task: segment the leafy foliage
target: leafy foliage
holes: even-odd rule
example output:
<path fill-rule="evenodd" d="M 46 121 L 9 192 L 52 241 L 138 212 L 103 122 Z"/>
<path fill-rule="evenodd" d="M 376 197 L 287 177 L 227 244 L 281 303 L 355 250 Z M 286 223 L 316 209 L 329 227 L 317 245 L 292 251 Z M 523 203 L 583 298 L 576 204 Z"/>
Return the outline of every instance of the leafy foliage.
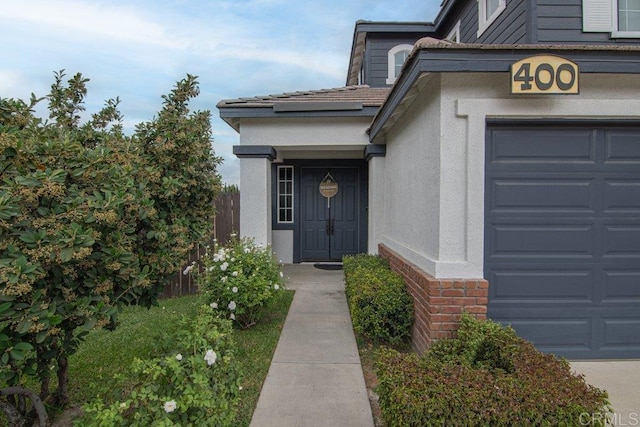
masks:
<path fill-rule="evenodd" d="M 250 327 L 258 321 L 261 313 L 261 308 L 273 298 L 275 294 L 282 286 L 282 273 L 278 264 L 272 254 L 270 248 L 256 245 L 253 240 L 247 238 L 239 239 L 235 238 L 226 247 L 222 247 L 215 252 L 201 259 L 202 265 L 202 272 L 198 274 L 197 282 L 199 289 L 213 306 L 226 313 L 228 317 L 234 320 L 243 328 Z"/>
<path fill-rule="evenodd" d="M 51 122 L 44 122 L 32 113 L 38 100 L 33 96 L 29 104 L 22 101 L 0 99 L 0 359 L 0 380 L 10 385 L 22 384 L 26 375 L 38 375 L 41 382 L 41 397 L 48 397 L 51 371 L 59 377 L 54 403 L 67 404 L 67 358 L 92 328 L 116 326 L 118 310 L 126 304 L 150 305 L 155 302 L 170 274 L 177 270 L 194 243 L 204 239 L 210 226 L 211 203 L 220 186 L 215 169 L 219 161 L 211 151 L 209 113 L 190 113 L 186 103 L 198 93 L 196 78 L 189 76 L 178 83 L 165 102 L 157 118 L 139 126 L 133 138 L 123 136 L 118 100 L 109 100 L 103 109 L 81 125 L 87 79 L 77 74 L 64 83 L 64 72 L 58 72 L 48 97 Z"/>
<path fill-rule="evenodd" d="M 568 362 L 537 351 L 531 343 L 516 336 L 513 330 L 490 321 L 479 320 L 465 313 L 456 337 L 439 341 L 425 355 L 403 354 L 391 349 L 383 349 L 377 356 L 376 366 L 379 382 L 380 405 L 386 422 L 389 426 L 424 426 L 457 425 L 481 426 L 538 425 L 544 426 L 567 425 L 602 425 L 606 417 L 585 417 L 584 414 L 606 414 L 609 410 L 606 392 L 586 384 L 583 377 L 572 374 Z"/>
<path fill-rule="evenodd" d="M 413 302 L 407 290 L 403 279 L 390 269 L 386 261 L 378 256 L 361 254 L 352 257 L 348 256 L 343 259 L 347 298 L 354 330 L 375 342 L 397 345 L 403 344 L 409 339 L 414 317 Z"/>
<path fill-rule="evenodd" d="M 218 312 L 204 305 L 193 320 L 183 319 L 180 331 L 174 341 L 170 343 L 171 350 L 164 357 L 134 361 L 131 372 L 137 383 L 124 399 L 106 407 L 100 399 L 84 406 L 85 416 L 76 424 L 84 426 L 120 425 L 124 426 L 173 425 L 224 426 L 233 425 L 241 382 L 237 360 L 234 353 L 235 344 L 232 338 L 231 322 L 218 316 Z"/>

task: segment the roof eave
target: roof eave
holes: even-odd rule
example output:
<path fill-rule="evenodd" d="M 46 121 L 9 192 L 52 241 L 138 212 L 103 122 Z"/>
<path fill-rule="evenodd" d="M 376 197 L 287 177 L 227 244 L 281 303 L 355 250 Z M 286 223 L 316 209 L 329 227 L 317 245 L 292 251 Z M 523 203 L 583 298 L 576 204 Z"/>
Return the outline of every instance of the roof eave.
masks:
<path fill-rule="evenodd" d="M 432 39 L 425 42 L 418 41 L 412 53 L 404 65 L 401 73 L 384 103 L 374 118 L 368 132 L 371 142 L 378 142 L 382 137 L 385 129 L 392 125 L 398 116 L 402 114 L 400 107 L 411 94 L 421 77 L 432 73 L 459 72 L 509 72 L 511 64 L 534 54 L 555 54 L 566 58 L 578 64 L 582 73 L 599 73 L 640 74 L 640 46 L 605 46 L 599 45 L 591 46 L 561 45 L 481 45 L 446 43 L 435 43 Z"/>

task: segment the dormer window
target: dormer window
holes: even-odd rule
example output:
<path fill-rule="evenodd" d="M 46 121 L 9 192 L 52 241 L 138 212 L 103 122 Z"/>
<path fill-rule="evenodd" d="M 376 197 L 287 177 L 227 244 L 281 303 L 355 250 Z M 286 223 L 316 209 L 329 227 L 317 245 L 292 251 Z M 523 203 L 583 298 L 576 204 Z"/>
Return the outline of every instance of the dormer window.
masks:
<path fill-rule="evenodd" d="M 452 42 L 460 43 L 460 21 L 458 21 L 454 27 L 449 33 L 446 38 L 446 40 L 448 40 Z"/>
<path fill-rule="evenodd" d="M 408 57 L 413 47 L 412 45 L 406 44 L 402 44 L 394 47 L 388 52 L 388 76 L 386 82 L 388 84 L 393 84 L 400 73 L 401 70 L 404 63 Z"/>
<path fill-rule="evenodd" d="M 477 36 L 480 37 L 484 32 L 497 18 L 506 8 L 506 0 L 478 0 L 478 20 L 479 26 Z"/>

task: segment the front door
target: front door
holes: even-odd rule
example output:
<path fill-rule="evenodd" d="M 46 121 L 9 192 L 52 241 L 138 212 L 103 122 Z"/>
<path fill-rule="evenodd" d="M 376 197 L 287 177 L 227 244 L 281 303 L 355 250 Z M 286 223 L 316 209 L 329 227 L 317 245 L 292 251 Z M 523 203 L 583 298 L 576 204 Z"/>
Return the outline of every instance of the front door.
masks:
<path fill-rule="evenodd" d="M 358 168 L 332 168 L 302 167 L 301 172 L 301 193 L 300 197 L 301 215 L 301 221 L 300 244 L 302 261 L 340 261 L 344 255 L 350 255 L 358 253 L 359 231 L 359 173 Z M 320 192 L 320 183 L 329 175 L 334 179 L 338 186 L 338 190 L 335 196 L 327 199 Z"/>

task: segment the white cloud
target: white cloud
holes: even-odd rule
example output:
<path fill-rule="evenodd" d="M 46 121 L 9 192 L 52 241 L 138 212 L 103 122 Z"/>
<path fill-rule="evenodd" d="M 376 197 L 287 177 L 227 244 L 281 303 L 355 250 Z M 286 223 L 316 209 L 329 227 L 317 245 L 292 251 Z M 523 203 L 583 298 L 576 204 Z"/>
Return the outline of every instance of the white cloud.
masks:
<path fill-rule="evenodd" d="M 42 26 L 53 27 L 53 31 L 66 33 L 70 36 L 80 40 L 85 37 L 94 37 L 122 42 L 149 45 L 155 45 L 169 48 L 180 49 L 187 45 L 184 41 L 169 35 L 166 28 L 159 23 L 146 19 L 141 12 L 126 6 L 109 3 L 62 0 L 51 1 L 43 0 L 31 0 L 18 2 L 4 2 L 0 7 L 0 12 L 5 20 L 9 20 L 36 25 L 36 31 L 42 31 Z"/>
<path fill-rule="evenodd" d="M 215 105 L 221 99 L 334 87 L 344 84 L 355 22 L 359 19 L 386 21 L 418 21 L 434 19 L 441 0 L 408 0 L 400 2 L 389 0 L 329 0 L 312 2 L 281 0 L 0 0 L 0 38 L 10 41 L 3 46 L 3 60 L 0 66 L 0 96 L 28 99 L 31 92 L 41 97 L 49 92 L 54 70 L 66 69 L 69 76 L 78 72 L 91 79 L 88 85 L 87 113 L 94 113 L 102 107 L 104 100 L 118 96 L 121 100 L 120 108 L 125 117 L 125 127 L 130 134 L 135 124 L 151 119 L 161 107 L 161 95 L 169 92 L 176 81 L 191 73 L 199 76 L 201 94 L 193 103 L 193 109 L 211 109 L 215 152 L 226 159 L 220 170 L 226 182 L 237 182 L 239 162 L 232 153 L 232 146 L 238 143 L 238 135 L 219 118 Z"/>

